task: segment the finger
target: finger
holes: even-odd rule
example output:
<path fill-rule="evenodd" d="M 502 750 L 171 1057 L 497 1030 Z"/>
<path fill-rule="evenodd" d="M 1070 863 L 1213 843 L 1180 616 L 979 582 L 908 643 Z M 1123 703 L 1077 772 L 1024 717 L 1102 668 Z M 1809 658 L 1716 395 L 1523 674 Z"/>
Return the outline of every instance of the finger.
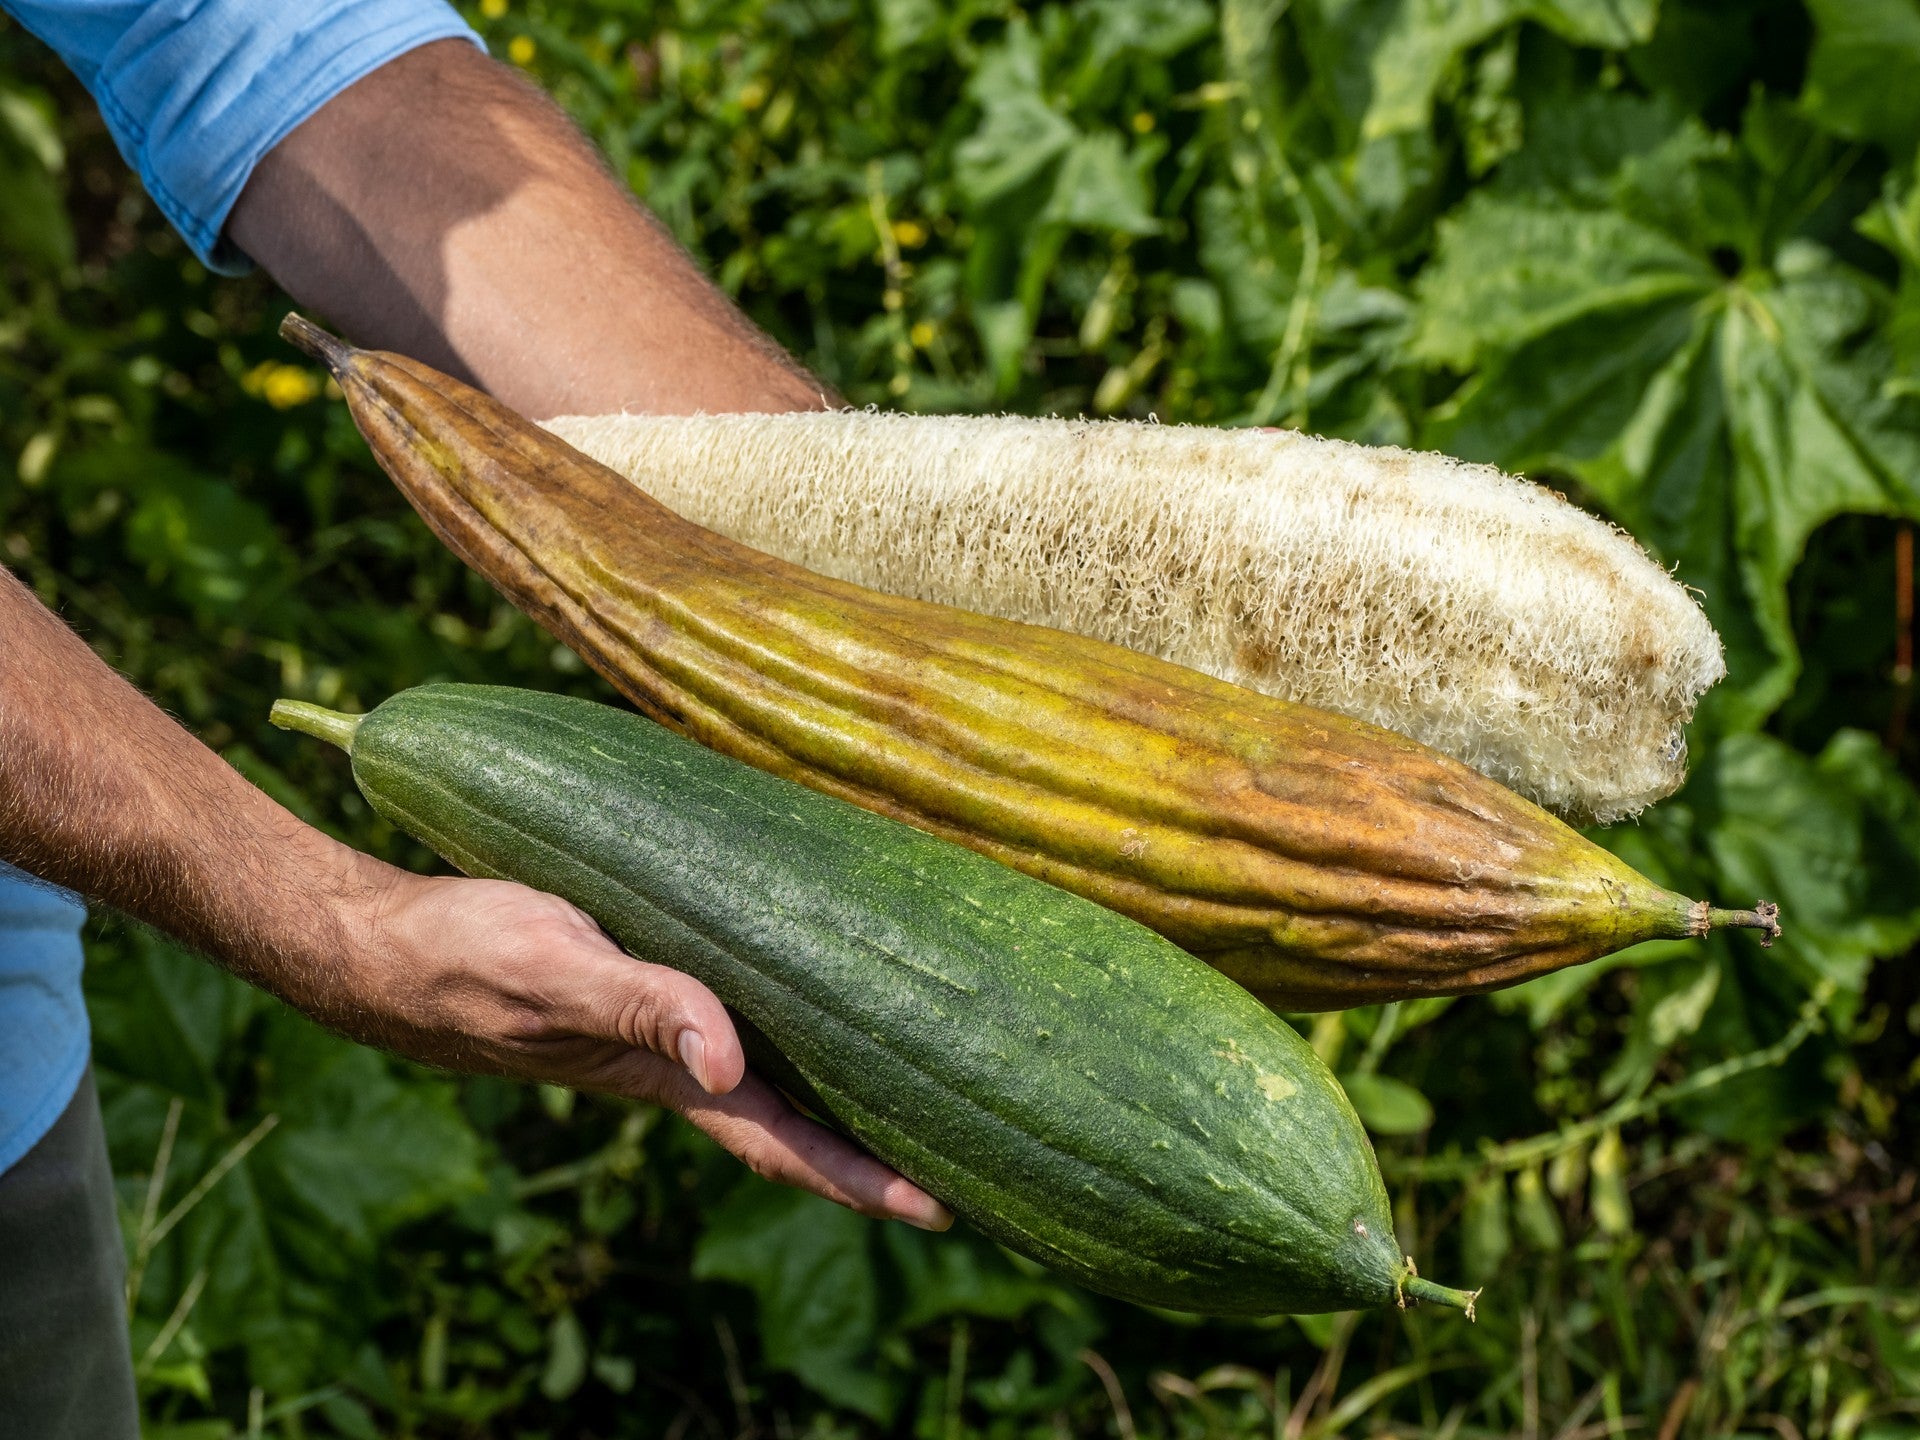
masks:
<path fill-rule="evenodd" d="M 584 972 L 571 977 L 566 995 L 556 997 L 553 1020 L 584 1036 L 647 1051 L 682 1064 L 708 1095 L 722 1095 L 736 1088 L 745 1072 L 745 1055 L 731 1020 L 719 999 L 698 979 L 667 967 L 633 959 L 609 946 L 603 952 L 596 947 Z"/>
<path fill-rule="evenodd" d="M 750 1072 L 731 1093 L 718 1098 L 691 1092 L 665 1101 L 765 1179 L 803 1189 L 875 1218 L 897 1219 L 930 1231 L 943 1231 L 953 1224 L 953 1216 L 939 1201 L 843 1137 L 798 1113 L 768 1082 Z"/>

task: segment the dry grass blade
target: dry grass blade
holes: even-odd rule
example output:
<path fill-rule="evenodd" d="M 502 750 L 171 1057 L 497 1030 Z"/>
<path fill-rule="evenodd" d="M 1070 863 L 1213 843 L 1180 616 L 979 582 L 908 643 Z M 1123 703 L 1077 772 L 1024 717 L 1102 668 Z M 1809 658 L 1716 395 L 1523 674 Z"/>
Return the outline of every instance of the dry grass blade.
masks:
<path fill-rule="evenodd" d="M 1136 1440 L 1135 1422 L 1118 1377 L 1109 1363 L 1093 1349 L 1087 1348 L 1079 1352 L 1078 1358 L 1092 1370 L 1099 1379 L 1106 1393 L 1113 1412 L 1119 1440 Z"/>
<path fill-rule="evenodd" d="M 1356 1388 L 1329 1410 L 1325 1416 L 1302 1430 L 1303 1440 L 1317 1440 L 1340 1433 L 1346 1426 L 1367 1415 L 1392 1394 L 1434 1373 L 1463 1363 L 1460 1359 L 1449 1357 L 1415 1361 L 1378 1373 Z"/>

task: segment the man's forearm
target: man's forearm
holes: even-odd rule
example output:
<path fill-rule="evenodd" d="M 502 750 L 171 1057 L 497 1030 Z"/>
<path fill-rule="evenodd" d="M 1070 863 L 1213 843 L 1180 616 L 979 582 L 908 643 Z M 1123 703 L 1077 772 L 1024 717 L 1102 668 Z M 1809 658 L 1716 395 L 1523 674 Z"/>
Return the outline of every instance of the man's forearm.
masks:
<path fill-rule="evenodd" d="M 396 350 L 467 378 L 535 419 L 563 413 L 769 411 L 826 407 L 835 399 L 754 327 L 700 273 L 660 224 L 637 207 L 558 108 L 521 77 L 460 41 L 444 41 L 405 54 L 343 92 L 292 133 L 259 165 L 229 220 L 228 235 L 300 301 L 323 313 L 361 345 Z"/>
<path fill-rule="evenodd" d="M 0 859 L 158 925 L 298 1003 L 306 1000 L 311 973 L 348 949 L 341 898 L 367 889 L 382 867 L 301 823 L 202 746 L 100 660 L 7 570 L 0 573 Z"/>

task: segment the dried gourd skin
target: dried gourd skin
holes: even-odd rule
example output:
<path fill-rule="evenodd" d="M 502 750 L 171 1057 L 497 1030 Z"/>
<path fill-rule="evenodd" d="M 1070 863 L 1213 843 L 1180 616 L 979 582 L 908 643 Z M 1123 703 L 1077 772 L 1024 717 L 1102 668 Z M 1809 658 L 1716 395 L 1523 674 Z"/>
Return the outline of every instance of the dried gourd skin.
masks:
<path fill-rule="evenodd" d="M 641 488 L 471 387 L 400 356 L 356 350 L 289 316 L 281 332 L 327 365 L 379 463 L 447 546 L 656 720 L 734 758 L 976 851 L 1135 919 L 1209 962 L 1278 1010 L 1320 1009 L 1497 988 L 1655 938 L 1690 938 L 1727 925 L 1779 934 L 1776 906 L 1728 911 L 1665 889 L 1529 801 L 1449 756 L 1366 722 L 1282 700 L 1098 639 L 868 589 L 813 572 L 699 526 L 654 501 Z"/>
<path fill-rule="evenodd" d="M 1686 772 L 1684 728 L 1700 695 L 1725 674 L 1719 639 L 1696 600 L 1627 535 L 1536 484 L 1444 457 L 1307 436 L 1126 422 L 906 416 L 844 411 L 773 416 L 557 417 L 546 427 L 692 521 L 821 573 L 879 590 L 1085 634 L 1176 662 L 1253 689 L 1372 722 L 1447 753 L 1569 819 L 1604 823 L 1632 815 L 1678 787 Z"/>

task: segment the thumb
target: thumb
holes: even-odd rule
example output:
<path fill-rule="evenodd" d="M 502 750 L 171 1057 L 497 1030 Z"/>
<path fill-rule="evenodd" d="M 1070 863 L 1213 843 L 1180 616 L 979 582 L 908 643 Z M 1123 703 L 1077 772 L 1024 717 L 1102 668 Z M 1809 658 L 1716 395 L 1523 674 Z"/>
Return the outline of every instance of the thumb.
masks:
<path fill-rule="evenodd" d="M 746 1069 L 745 1055 L 734 1026 L 721 1001 L 699 980 L 668 967 L 633 959 L 609 946 L 574 990 L 571 1004 L 561 1006 L 563 1023 L 582 1036 L 650 1051 L 683 1065 L 707 1094 L 722 1095 L 735 1089 Z"/>

